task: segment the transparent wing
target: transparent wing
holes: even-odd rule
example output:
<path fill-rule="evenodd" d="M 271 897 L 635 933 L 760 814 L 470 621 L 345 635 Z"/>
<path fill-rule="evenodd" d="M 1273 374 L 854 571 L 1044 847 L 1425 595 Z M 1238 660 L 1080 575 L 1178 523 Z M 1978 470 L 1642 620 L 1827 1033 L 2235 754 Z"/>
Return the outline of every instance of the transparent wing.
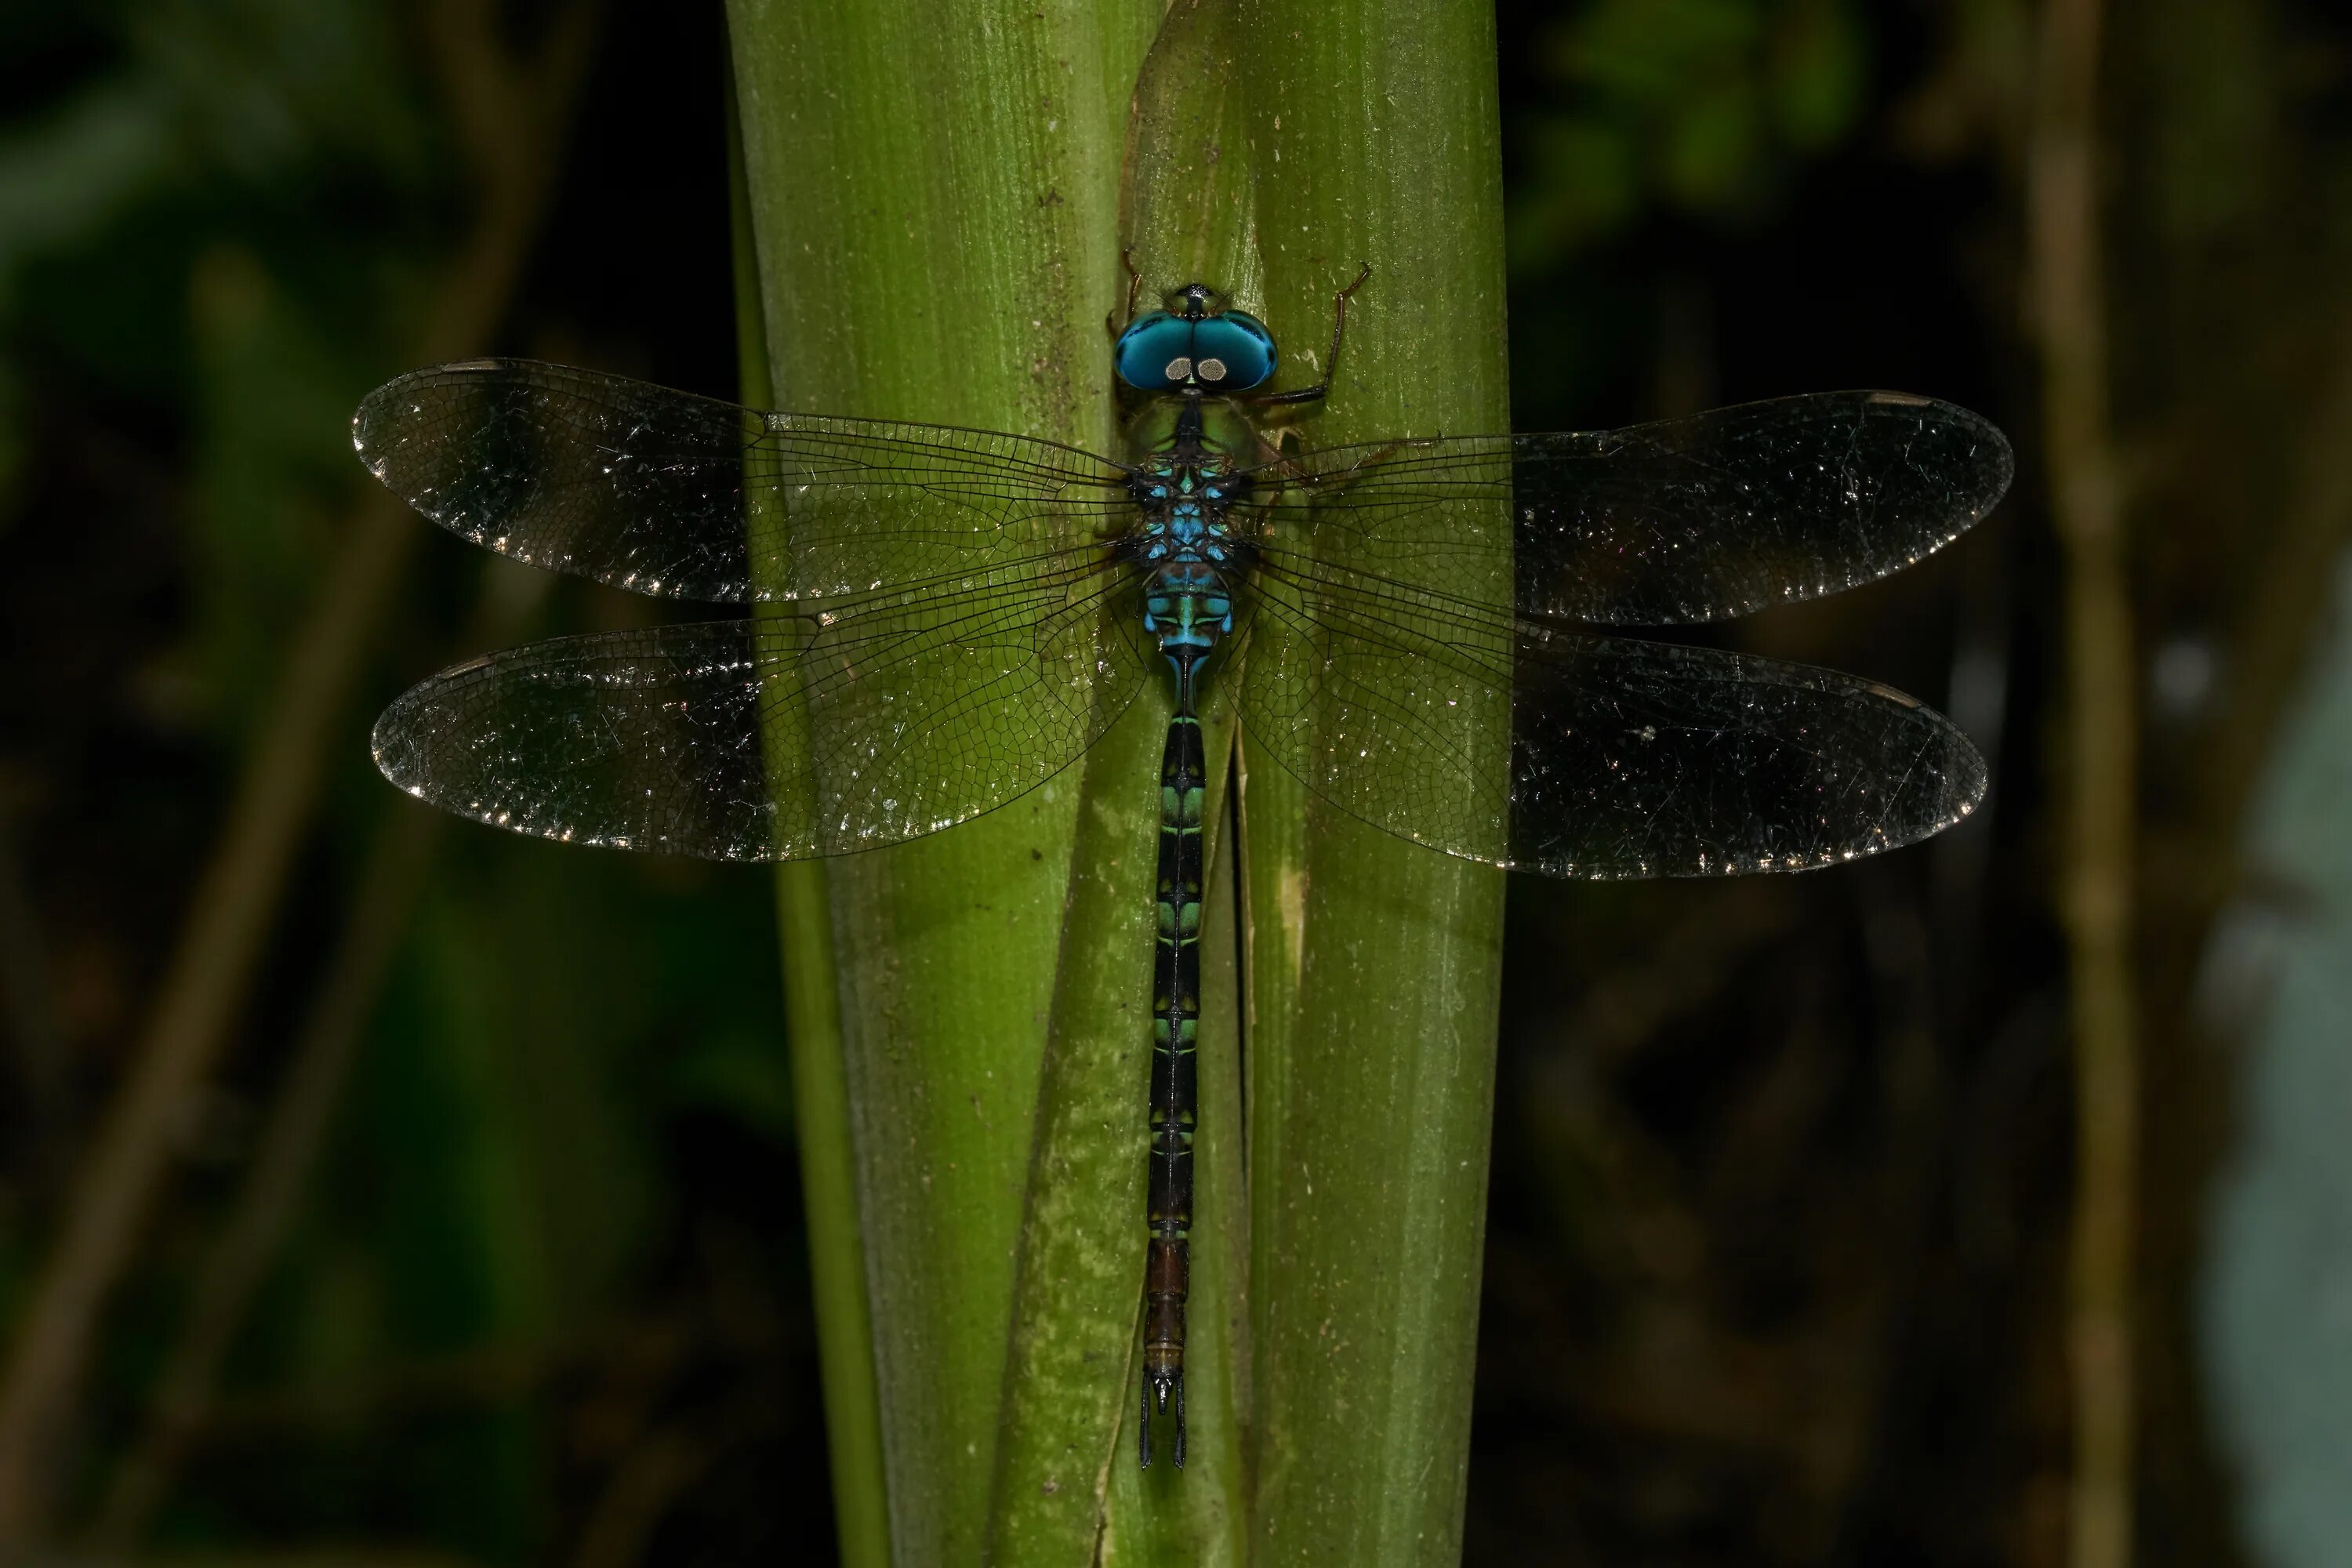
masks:
<path fill-rule="evenodd" d="M 1402 580 L 1490 575 L 1510 561 L 1520 614 L 1622 626 L 1707 622 L 1837 592 L 1882 577 L 1937 550 L 1987 514 L 2011 479 L 2011 452 L 1998 428 L 1964 408 L 1906 395 L 1862 390 L 1755 403 L 1618 431 L 1410 439 L 1314 451 L 1256 470 L 1264 488 L 1288 487 L 1266 511 L 1276 531 L 1298 533 L 1311 510 L 1314 527 L 1296 548 L 1343 566 L 1370 567 Z"/>
<path fill-rule="evenodd" d="M 409 373 L 370 393 L 353 417 L 353 444 L 373 474 L 416 510 L 458 536 L 516 559 L 646 595 L 719 603 L 874 591 L 955 564 L 971 570 L 1114 532 L 1131 512 L 1122 468 L 1077 449 L 1011 435 L 961 428 L 762 412 L 603 374 L 527 361 L 481 360 Z"/>
<path fill-rule="evenodd" d="M 430 803 L 499 827 L 546 837 L 720 859 L 797 858 L 867 849 L 944 828 L 1015 799 L 1075 760 L 1141 689 L 1146 668 L 1126 614 L 1105 615 L 1106 600 L 1132 584 L 1097 552 L 1038 557 L 1015 577 L 946 600 L 920 589 L 746 619 L 561 638 L 472 661 L 429 679 L 401 697 L 378 720 L 373 739 L 377 765 L 394 784 Z"/>
<path fill-rule="evenodd" d="M 1380 828 L 1459 857 L 1560 877 L 1611 879 L 1710 875 L 1819 867 L 1919 840 L 1968 815 L 1985 789 L 1982 760 L 1950 721 L 1895 689 L 1844 674 L 1728 653 L 1591 635 L 1409 597 L 1379 580 L 1298 576 L 1276 564 L 1260 570 L 1242 681 L 1241 711 L 1247 735 L 1328 802 Z"/>

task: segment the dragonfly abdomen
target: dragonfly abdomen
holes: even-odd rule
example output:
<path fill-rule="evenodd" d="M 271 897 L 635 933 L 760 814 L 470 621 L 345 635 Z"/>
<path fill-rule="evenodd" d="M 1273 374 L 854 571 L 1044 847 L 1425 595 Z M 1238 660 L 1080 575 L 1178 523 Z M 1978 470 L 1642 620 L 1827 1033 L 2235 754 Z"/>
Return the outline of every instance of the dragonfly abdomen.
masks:
<path fill-rule="evenodd" d="M 1143 1384 L 1139 1452 L 1141 1464 L 1150 1464 L 1152 1416 L 1173 1401 L 1175 1411 L 1174 1462 L 1181 1468 L 1185 1450 L 1182 1369 L 1192 1195 L 1192 1147 L 1197 1100 L 1196 1051 L 1200 990 L 1199 944 L 1204 871 L 1203 830 L 1206 768 L 1202 730 L 1192 701 L 1193 666 L 1202 652 L 1161 638 L 1177 670 L 1178 710 L 1171 719 L 1163 750 L 1152 1028 Z"/>
<path fill-rule="evenodd" d="M 1181 658 L 1196 661 L 1206 657 L 1233 626 L 1233 597 L 1221 572 L 1204 563 L 1185 562 L 1168 564 L 1152 574 L 1145 591 L 1145 626 L 1172 662 Z"/>

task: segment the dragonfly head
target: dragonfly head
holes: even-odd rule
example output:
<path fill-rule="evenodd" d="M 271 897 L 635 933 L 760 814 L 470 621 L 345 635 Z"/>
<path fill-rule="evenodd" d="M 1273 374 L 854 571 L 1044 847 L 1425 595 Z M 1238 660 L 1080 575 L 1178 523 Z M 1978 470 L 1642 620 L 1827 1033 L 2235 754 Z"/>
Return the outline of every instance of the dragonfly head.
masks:
<path fill-rule="evenodd" d="M 1223 312 L 1224 308 L 1223 298 L 1204 283 L 1192 282 L 1164 296 L 1163 302 L 1167 312 L 1184 320 L 1197 321 Z"/>
<path fill-rule="evenodd" d="M 1246 391 L 1271 378 L 1277 365 L 1276 349 L 1271 333 L 1255 316 L 1224 308 L 1221 296 L 1197 281 L 1165 296 L 1164 308 L 1138 316 L 1119 333 L 1115 349 L 1115 369 L 1122 383 L 1147 394 L 1195 390 L 1220 393 Z"/>

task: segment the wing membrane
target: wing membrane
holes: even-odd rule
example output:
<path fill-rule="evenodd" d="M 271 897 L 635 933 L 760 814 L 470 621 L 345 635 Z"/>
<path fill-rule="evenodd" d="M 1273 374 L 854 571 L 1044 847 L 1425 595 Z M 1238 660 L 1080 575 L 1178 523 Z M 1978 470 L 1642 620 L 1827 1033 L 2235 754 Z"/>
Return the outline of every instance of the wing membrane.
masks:
<path fill-rule="evenodd" d="M 659 596 L 790 601 L 790 615 L 557 640 L 460 666 L 407 692 L 378 721 L 377 760 L 394 783 L 436 804 L 517 831 L 725 859 L 841 854 L 930 833 L 1015 798 L 1077 757 L 1144 683 L 1150 665 L 1109 540 L 1134 524 L 1126 468 L 1076 449 L 995 432 L 758 412 L 617 378 L 526 362 L 484 360 L 402 376 L 362 403 L 353 440 L 383 482 L 453 532 L 515 558 Z M 1887 687 L 1838 674 L 1724 653 L 1577 635 L 1559 624 L 1704 621 L 1866 583 L 1940 547 L 1988 510 L 2009 483 L 2011 455 L 1997 430 L 1960 408 L 1888 393 L 1794 397 L 1611 433 L 1423 438 L 1309 453 L 1260 468 L 1261 564 L 1250 589 L 1240 706 L 1255 738 L 1327 800 L 1378 826 L 1456 855 L 1561 876 L 1611 878 L 1800 868 L 1915 841 L 1968 813 L 1983 791 L 1982 763 L 1949 722 Z"/>
<path fill-rule="evenodd" d="M 605 374 L 527 361 L 483 360 L 410 373 L 371 393 L 353 417 L 353 444 L 373 473 L 404 500 L 459 537 L 519 560 L 646 595 L 712 602 L 755 601 L 875 591 L 952 566 L 970 569 L 1103 536 L 1129 515 L 1122 468 L 1075 448 L 1007 434 L 943 426 L 767 413 Z"/>
<path fill-rule="evenodd" d="M 1555 876 L 1601 879 L 1790 870 L 1832 864 L 1924 838 L 1973 810 L 1986 784 L 1982 760 L 1949 721 L 1891 688 L 1840 673 L 1725 652 L 1580 634 L 1539 624 L 1420 612 L 1381 586 L 1297 578 L 1276 570 L 1260 577 L 1240 702 L 1247 733 L 1324 799 L 1376 826 L 1457 856 Z"/>
<path fill-rule="evenodd" d="M 1941 548 L 1987 513 L 2009 486 L 2013 463 L 2005 438 L 1980 416 L 1946 403 L 1885 392 L 1843 392 L 1756 403 L 1617 431 L 1412 439 L 1311 451 L 1257 471 L 1263 485 L 1288 489 L 1267 510 L 1284 544 L 1307 557 L 1419 582 L 1495 575 L 1510 561 L 1520 614 L 1623 626 L 1713 621 L 1841 591 L 1882 577 Z"/>
<path fill-rule="evenodd" d="M 1127 575 L 1078 552 L 1042 561 L 1034 577 L 947 602 L 911 593 L 762 617 L 553 639 L 462 665 L 414 687 L 379 718 L 373 738 L 378 766 L 394 784 L 435 805 L 515 832 L 714 859 L 796 858 L 852 852 L 927 834 L 1006 804 L 1077 758 L 1141 688 L 1146 668 L 1128 616 L 1104 613 Z"/>

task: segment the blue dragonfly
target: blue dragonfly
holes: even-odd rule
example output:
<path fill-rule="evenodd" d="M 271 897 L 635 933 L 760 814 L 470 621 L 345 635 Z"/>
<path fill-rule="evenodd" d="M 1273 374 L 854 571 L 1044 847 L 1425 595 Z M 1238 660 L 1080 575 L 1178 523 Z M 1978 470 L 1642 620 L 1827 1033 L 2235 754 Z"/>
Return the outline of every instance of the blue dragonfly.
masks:
<path fill-rule="evenodd" d="M 1463 858 L 1562 878 L 1703 877 L 1828 867 L 1923 839 L 1969 815 L 1987 783 L 1981 758 L 1948 720 L 1894 689 L 1847 674 L 1591 630 L 1709 622 L 1867 584 L 1937 551 L 1992 509 L 2012 477 L 2000 431 L 1959 406 L 1873 390 L 1793 396 L 1602 433 L 1423 437 L 1303 449 L 1291 422 L 1327 396 L 1358 279 L 1338 296 L 1323 381 L 1276 393 L 1277 345 L 1265 324 L 1194 283 L 1129 320 L 1112 352 L 1128 413 L 1123 458 L 1004 432 L 751 409 L 596 373 L 518 360 L 478 360 L 407 374 L 371 394 L 354 416 L 354 446 L 377 479 L 440 526 L 502 555 L 653 596 L 764 605 L 751 617 L 561 638 L 467 661 L 409 689 L 377 721 L 373 754 L 388 780 L 420 799 L 508 830 L 571 842 L 736 861 L 863 852 L 945 829 L 1009 803 L 1073 763 L 1156 679 L 1173 694 L 1160 773 L 1139 1460 L 1150 1464 L 1154 1417 L 1173 1415 L 1173 1462 L 1184 1463 L 1183 1342 L 1192 1211 L 1206 763 L 1199 720 L 1206 682 L 1222 681 L 1251 742 L 1330 805 L 1399 837 Z"/>

